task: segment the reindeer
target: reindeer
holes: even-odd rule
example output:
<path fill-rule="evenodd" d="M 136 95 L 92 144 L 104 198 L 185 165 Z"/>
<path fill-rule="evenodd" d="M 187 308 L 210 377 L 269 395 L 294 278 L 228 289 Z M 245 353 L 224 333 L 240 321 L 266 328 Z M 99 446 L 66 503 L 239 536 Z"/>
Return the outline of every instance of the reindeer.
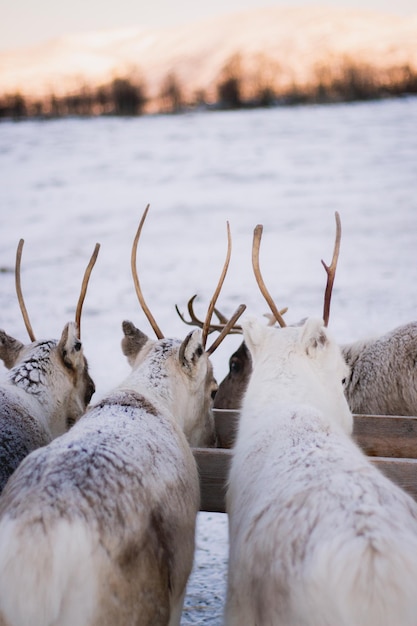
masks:
<path fill-rule="evenodd" d="M 341 346 L 343 355 L 351 370 L 345 382 L 345 394 L 352 412 L 358 414 L 395 415 L 413 416 L 417 415 L 417 372 L 416 368 L 417 350 L 417 321 L 400 326 L 379 337 L 370 338 Z"/>
<path fill-rule="evenodd" d="M 221 278 L 209 307 L 204 330 L 195 329 L 182 341 L 164 337 L 143 298 L 136 270 L 136 248 L 149 205 L 141 219 L 132 249 L 132 271 L 139 302 L 157 337 L 154 341 L 128 321 L 123 322 L 122 350 L 133 369 L 124 381 L 84 415 L 70 431 L 44 448 L 28 456 L 9 482 L 0 501 L 0 626 L 53 626 L 84 626 L 179 625 L 186 585 L 193 563 L 195 523 L 199 505 L 199 477 L 190 444 L 203 445 L 214 443 L 214 425 L 211 411 L 212 393 L 217 387 L 209 358 L 220 338 L 209 349 L 205 349 L 211 313 L 223 282 L 230 256 L 230 232 L 228 228 L 228 254 Z"/>
<path fill-rule="evenodd" d="M 287 626 L 415 626 L 417 613 L 417 503 L 377 470 L 352 440 L 352 415 L 344 394 L 342 381 L 348 374 L 348 366 L 322 320 L 311 318 L 300 326 L 284 326 L 278 331 L 250 318 L 242 322 L 245 343 L 251 354 L 253 369 L 244 397 L 228 482 L 226 505 L 229 518 L 230 547 L 225 618 L 225 626 L 275 626 L 279 624 Z M 262 227 L 257 226 L 254 237 L 260 242 Z"/>
<path fill-rule="evenodd" d="M 391 415 L 404 415 L 415 416 L 417 412 L 417 383 L 415 363 L 417 356 L 417 322 L 411 322 L 394 329 L 381 336 L 341 345 L 342 353 L 351 370 L 345 382 L 345 394 L 352 412 L 358 414 Z M 225 409 L 240 409 L 244 392 L 248 383 L 252 370 L 252 364 L 250 352 L 243 341 L 229 359 L 229 372 L 221 382 L 214 400 L 214 408 Z"/>
<path fill-rule="evenodd" d="M 358 414 L 417 416 L 417 371 L 415 366 L 417 357 L 417 321 L 400 326 L 381 336 L 340 345 L 342 353 L 351 371 L 345 380 L 345 394 L 352 412 Z M 214 408 L 225 409 L 240 409 L 244 393 L 252 371 L 252 362 L 250 352 L 243 341 L 229 359 L 229 372 L 221 382 L 214 400 Z"/>
<path fill-rule="evenodd" d="M 213 408 L 226 409 L 240 409 L 243 396 L 252 371 L 252 361 L 250 352 L 243 341 L 238 348 L 231 356 L 229 360 L 229 372 L 219 386 L 214 399 Z M 341 231 L 340 215 L 337 211 L 335 215 L 336 223 L 336 233 L 332 263 L 329 268 L 322 259 L 322 262 L 328 276 L 327 290 L 332 289 L 340 249 Z M 260 288 L 273 313 L 265 315 L 268 319 L 268 326 L 273 326 L 277 322 L 281 327 L 286 325 L 283 316 L 287 311 L 287 306 L 280 311 L 276 308 L 257 267 L 257 274 L 260 278 Z M 188 325 L 202 326 L 202 323 L 194 313 L 193 304 L 196 294 L 188 301 L 188 309 L 190 320 L 186 319 L 176 305 L 176 311 L 183 322 Z M 228 321 L 218 309 L 213 309 L 220 323 L 211 325 L 212 330 L 222 331 Z M 230 330 L 230 334 L 241 334 L 243 329 L 235 324 Z M 253 256 L 253 263 L 259 263 L 254 247 Z M 323 313 L 323 318 L 328 320 L 329 310 L 325 309 Z M 328 297 L 325 301 L 325 307 L 330 306 Z"/>
<path fill-rule="evenodd" d="M 76 311 L 76 321 L 67 323 L 59 340 L 54 339 L 37 341 L 32 329 L 22 295 L 20 276 L 20 265 L 24 241 L 20 240 L 17 251 L 15 274 L 17 296 L 31 343 L 26 345 L 0 330 L 0 357 L 9 370 L 0 384 L 0 491 L 23 458 L 32 451 L 47 444 L 54 438 L 65 432 L 85 411 L 95 390 L 94 383 L 89 374 L 87 361 L 83 353 L 80 337 L 80 328 L 82 307 L 90 275 L 98 254 L 99 248 L 97 244 L 85 274 Z"/>

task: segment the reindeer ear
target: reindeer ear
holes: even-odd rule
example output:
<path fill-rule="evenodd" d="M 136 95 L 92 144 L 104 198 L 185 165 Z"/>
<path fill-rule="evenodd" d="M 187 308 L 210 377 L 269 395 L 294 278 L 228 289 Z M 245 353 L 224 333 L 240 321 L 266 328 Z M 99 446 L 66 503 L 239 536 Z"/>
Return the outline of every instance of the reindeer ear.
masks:
<path fill-rule="evenodd" d="M 121 344 L 123 354 L 127 357 L 129 363 L 132 367 L 138 354 L 149 339 L 143 332 L 136 328 L 132 322 L 124 320 L 122 324 L 122 328 L 124 335 Z"/>
<path fill-rule="evenodd" d="M 244 340 L 249 350 L 252 357 L 254 356 L 259 349 L 259 347 L 263 345 L 266 335 L 269 335 L 269 327 L 260 323 L 256 317 L 248 316 L 242 321 L 242 325 Z"/>
<path fill-rule="evenodd" d="M 204 353 L 204 349 L 202 345 L 202 334 L 201 330 L 197 329 L 188 334 L 182 343 L 179 350 L 179 356 L 178 356 L 180 364 L 187 370 L 191 371 L 199 359 Z"/>
<path fill-rule="evenodd" d="M 84 358 L 82 350 L 82 344 L 79 338 L 77 325 L 73 322 L 69 322 L 65 326 L 57 347 L 58 353 L 61 357 L 65 366 L 73 370 L 77 369 L 80 362 L 84 362 Z"/>
<path fill-rule="evenodd" d="M 308 318 L 304 324 L 301 331 L 300 342 L 305 353 L 314 358 L 320 350 L 321 352 L 327 345 L 329 340 L 322 320 L 312 318 Z"/>
<path fill-rule="evenodd" d="M 0 359 L 2 359 L 6 368 L 11 369 L 15 365 L 18 360 L 22 350 L 24 348 L 24 344 L 10 336 L 3 330 L 0 329 Z"/>

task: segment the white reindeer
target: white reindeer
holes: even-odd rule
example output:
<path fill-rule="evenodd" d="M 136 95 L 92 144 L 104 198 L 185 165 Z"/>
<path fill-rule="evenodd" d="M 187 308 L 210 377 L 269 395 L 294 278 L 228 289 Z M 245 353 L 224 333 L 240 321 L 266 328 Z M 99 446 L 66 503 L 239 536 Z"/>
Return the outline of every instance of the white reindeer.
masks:
<path fill-rule="evenodd" d="M 300 327 L 283 327 L 278 331 L 252 319 L 243 323 L 244 339 L 251 353 L 253 371 L 244 396 L 227 491 L 230 546 L 225 624 L 229 626 L 388 626 L 417 626 L 417 503 L 377 470 L 352 440 L 352 416 L 345 397 L 342 382 L 349 372 L 340 350 L 321 320 L 309 319 Z"/>
<path fill-rule="evenodd" d="M 214 440 L 214 424 L 211 412 L 212 394 L 216 387 L 209 355 L 214 346 L 205 352 L 204 331 L 195 330 L 182 341 L 164 338 L 143 300 L 136 275 L 135 282 L 140 302 L 158 337 L 153 341 L 129 322 L 124 322 L 122 348 L 132 367 L 132 372 L 123 383 L 84 415 L 70 431 L 44 448 L 29 455 L 10 480 L 0 501 L 0 626 L 133 626 L 179 625 L 186 585 L 192 567 L 196 516 L 199 509 L 199 477 L 189 442 L 203 446 Z M 139 226 L 132 253 L 132 271 L 135 265 L 136 246 L 147 209 Z"/>
<path fill-rule="evenodd" d="M 345 394 L 352 412 L 359 414 L 382 415 L 406 415 L 415 416 L 417 412 L 417 322 L 410 322 L 394 329 L 381 336 L 369 338 L 340 346 L 344 357 L 350 369 L 345 385 Z M 250 353 L 243 341 L 229 359 L 229 372 L 220 383 L 214 401 L 214 408 L 239 409 L 252 369 Z"/>
<path fill-rule="evenodd" d="M 16 264 L 16 282 L 17 292 L 24 319 L 31 341 L 27 346 L 0 330 L 0 357 L 9 371 L 5 373 L 0 383 L 0 491 L 23 458 L 33 450 L 48 443 L 54 438 L 63 433 L 83 414 L 95 390 L 94 383 L 88 372 L 88 365 L 83 352 L 79 334 L 82 305 L 85 295 L 90 274 L 98 253 L 97 245 L 85 275 L 76 315 L 76 322 L 67 323 L 64 328 L 60 340 L 36 341 L 24 304 L 20 287 L 20 261 L 23 244 L 21 239 L 18 249 Z"/>
<path fill-rule="evenodd" d="M 417 415 L 417 321 L 399 326 L 381 336 L 373 337 L 341 345 L 342 354 L 350 368 L 350 372 L 345 382 L 345 394 L 352 412 L 357 414 L 384 415 Z M 243 341 L 229 359 L 229 372 L 220 383 L 214 402 L 214 408 L 239 410 L 242 400 L 252 370 L 251 354 Z M 192 322 L 187 322 L 177 309 L 184 322 L 189 324 L 197 322 L 193 311 L 191 298 L 188 306 Z M 220 322 L 218 329 L 224 321 L 224 317 L 216 310 Z M 271 324 L 275 322 L 275 314 L 268 316 Z"/>

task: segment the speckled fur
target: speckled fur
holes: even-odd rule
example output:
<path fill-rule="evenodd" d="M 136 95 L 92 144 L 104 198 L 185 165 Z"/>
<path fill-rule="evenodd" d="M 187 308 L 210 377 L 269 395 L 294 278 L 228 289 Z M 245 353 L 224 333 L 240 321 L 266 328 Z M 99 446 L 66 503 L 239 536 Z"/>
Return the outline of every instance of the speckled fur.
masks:
<path fill-rule="evenodd" d="M 32 416 L 22 403 L 12 398 L 5 390 L 0 388 L 1 426 L 0 459 L 0 490 L 2 490 L 9 477 L 13 472 L 23 458 L 33 450 L 50 442 L 51 436 L 38 420 Z"/>
<path fill-rule="evenodd" d="M 342 351 L 346 361 L 351 368 L 351 372 L 346 381 L 345 393 L 351 409 L 353 413 L 357 413 L 397 415 L 417 415 L 417 322 L 413 322 L 397 328 L 382 336 L 342 346 Z"/>
<path fill-rule="evenodd" d="M 227 503 L 229 518 L 230 550 L 226 615 L 226 626 L 394 626 L 416 626 L 417 612 L 417 506 L 414 500 L 375 469 L 351 439 L 352 421 L 340 382 L 346 373 L 346 366 L 334 341 L 316 339 L 328 333 L 311 319 L 300 329 L 288 327 L 276 332 L 250 320 L 243 324 L 245 339 L 252 353 L 254 368 L 244 399 L 229 480 Z"/>
<path fill-rule="evenodd" d="M 211 418 L 207 395 L 213 382 L 211 365 L 204 353 L 185 374 L 178 360 L 179 341 L 166 339 L 156 342 L 148 340 L 138 350 L 131 374 L 120 386 L 87 412 L 69 432 L 28 456 L 9 481 L 0 501 L 0 626 L 116 626 L 173 626 L 179 623 L 185 587 L 193 562 L 195 523 L 199 505 L 199 483 L 196 463 L 181 426 L 199 418 L 203 410 Z M 201 331 L 194 331 L 186 361 L 192 360 L 201 340 Z M 200 430 L 201 441 L 205 436 L 205 429 Z"/>
<path fill-rule="evenodd" d="M 88 373 L 88 366 L 81 349 L 76 350 L 74 355 L 68 356 L 74 341 L 79 342 L 75 337 L 75 325 L 65 327 L 61 340 L 38 341 L 26 346 L 9 337 L 2 331 L 2 351 L 1 356 L 9 368 L 0 384 L 0 492 L 8 478 L 27 454 L 35 449 L 48 443 L 55 437 L 65 432 L 71 424 L 75 422 L 85 410 L 94 390 L 94 384 Z M 68 363 L 64 364 L 64 355 Z M 12 351 L 6 350 L 11 345 Z"/>

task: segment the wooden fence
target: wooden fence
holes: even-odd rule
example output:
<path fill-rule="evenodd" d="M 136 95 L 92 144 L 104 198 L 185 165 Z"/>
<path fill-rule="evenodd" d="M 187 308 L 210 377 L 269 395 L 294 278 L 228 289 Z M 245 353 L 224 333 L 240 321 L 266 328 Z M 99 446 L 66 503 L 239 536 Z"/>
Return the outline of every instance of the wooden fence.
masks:
<path fill-rule="evenodd" d="M 354 438 L 373 463 L 388 477 L 409 493 L 417 501 L 417 417 L 395 416 L 354 415 Z M 201 499 L 200 511 L 225 512 L 225 499 L 226 483 L 231 456 L 231 447 L 239 415 L 239 411 L 215 409 L 214 412 L 219 443 L 219 448 L 194 448 L 193 451 L 200 471 Z"/>

